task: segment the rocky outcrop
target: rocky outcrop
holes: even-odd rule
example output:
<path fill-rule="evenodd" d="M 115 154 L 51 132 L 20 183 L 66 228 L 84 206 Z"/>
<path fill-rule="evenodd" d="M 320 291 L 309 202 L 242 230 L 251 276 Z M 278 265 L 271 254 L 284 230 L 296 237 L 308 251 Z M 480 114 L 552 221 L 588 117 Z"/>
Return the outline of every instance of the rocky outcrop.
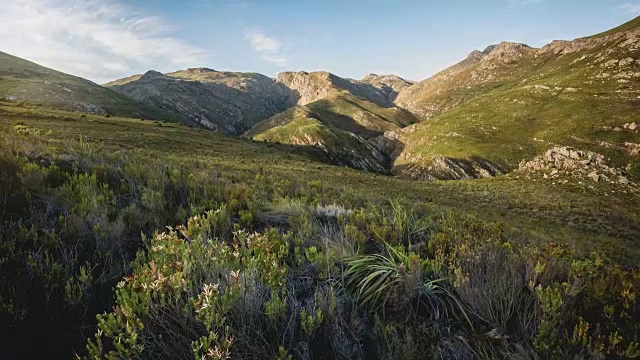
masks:
<path fill-rule="evenodd" d="M 509 42 L 503 42 L 491 48 L 481 60 L 482 63 L 488 64 L 492 63 L 503 64 L 510 64 L 534 53 L 535 49 L 525 44 Z"/>
<path fill-rule="evenodd" d="M 300 105 L 304 105 L 328 98 L 340 91 L 345 91 L 357 97 L 383 107 L 394 107 L 393 103 L 399 91 L 411 85 L 411 82 L 393 75 L 387 75 L 381 76 L 372 74 L 359 81 L 351 79 L 342 78 L 328 72 L 321 71 L 308 73 L 300 70 L 300 72 L 283 72 L 278 75 L 277 81 L 292 90 L 291 97 L 291 101 Z"/>
<path fill-rule="evenodd" d="M 628 153 L 632 156 L 640 156 L 640 144 L 636 143 L 633 143 L 627 142 L 624 144 L 627 149 Z"/>
<path fill-rule="evenodd" d="M 360 82 L 365 84 L 369 84 L 383 93 L 389 102 L 389 103 L 393 103 L 401 91 L 414 84 L 412 82 L 404 79 L 398 76 L 394 75 L 385 75 L 369 74 L 363 78 Z"/>
<path fill-rule="evenodd" d="M 523 160 L 520 164 L 517 172 L 523 174 L 536 175 L 545 179 L 555 179 L 567 183 L 569 178 L 614 184 L 627 185 L 631 184 L 630 180 L 626 177 L 621 169 L 608 166 L 604 155 L 592 152 L 579 150 L 571 147 L 560 146 L 556 146 L 548 150 L 544 154 L 529 161 Z"/>
<path fill-rule="evenodd" d="M 560 55 L 566 55 L 586 50 L 593 49 L 599 46 L 612 43 L 618 43 L 619 47 L 627 49 L 634 52 L 640 48 L 640 29 L 633 29 L 628 31 L 623 31 L 604 36 L 600 36 L 581 38 L 576 39 L 572 41 L 558 40 L 553 41 L 539 50 L 537 55 L 545 55 L 549 54 Z"/>

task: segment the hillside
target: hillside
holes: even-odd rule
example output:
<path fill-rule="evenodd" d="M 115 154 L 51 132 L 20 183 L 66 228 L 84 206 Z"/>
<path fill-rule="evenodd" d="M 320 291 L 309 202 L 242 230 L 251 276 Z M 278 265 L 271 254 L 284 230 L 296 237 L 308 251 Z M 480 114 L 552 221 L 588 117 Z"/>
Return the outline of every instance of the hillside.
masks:
<path fill-rule="evenodd" d="M 242 133 L 258 122 L 287 109 L 293 105 L 289 100 L 289 90 L 266 76 L 254 73 L 221 72 L 204 68 L 194 68 L 166 74 L 150 71 L 142 75 L 136 75 L 104 84 L 112 89 L 142 102 L 155 106 L 184 118 L 187 124 L 195 125 L 227 134 L 237 135 Z"/>
<path fill-rule="evenodd" d="M 400 92 L 414 83 L 393 75 L 379 75 L 371 74 L 360 80 L 346 79 L 327 72 L 286 72 L 279 74 L 276 80 L 254 73 L 222 72 L 204 68 L 194 68 L 166 74 L 150 71 L 143 75 L 133 75 L 104 85 L 140 101 L 184 117 L 187 124 L 200 126 L 232 135 L 243 134 L 258 140 L 316 147 L 325 151 L 336 164 L 382 173 L 389 173 L 391 159 L 372 139 L 388 131 L 396 130 L 416 122 L 415 116 L 406 110 L 396 107 L 393 102 Z"/>
<path fill-rule="evenodd" d="M 598 36 L 567 41 L 556 41 L 540 49 L 535 49 L 522 44 L 502 43 L 481 52 L 475 52 L 462 62 L 424 81 L 418 83 L 402 91 L 395 102 L 422 116 L 426 121 L 384 135 L 402 144 L 394 163 L 394 172 L 415 178 L 430 179 L 448 179 L 491 176 L 495 173 L 512 171 L 523 160 L 529 160 L 557 144 L 604 154 L 614 166 L 625 169 L 627 175 L 633 177 L 640 175 L 639 159 L 637 153 L 640 136 L 635 128 L 640 110 L 640 36 L 639 21 L 635 18 L 632 22 Z"/>
<path fill-rule="evenodd" d="M 99 114 L 108 114 L 166 120 L 178 120 L 178 117 L 170 115 L 153 106 L 142 104 L 128 97 L 81 78 L 65 74 L 8 54 L 0 52 L 0 97 L 8 100 L 53 108 Z"/>
<path fill-rule="evenodd" d="M 381 173 L 387 173 L 390 159 L 378 149 L 375 145 L 364 138 L 353 133 L 324 123 L 321 116 L 312 109 L 305 106 L 297 106 L 282 113 L 259 123 L 244 135 L 255 140 L 294 145 L 311 146 L 318 148 L 327 153 L 334 164 L 348 166 L 353 168 Z"/>
<path fill-rule="evenodd" d="M 387 131 L 398 130 L 417 121 L 415 116 L 406 110 L 392 106 L 391 100 L 394 96 L 395 90 L 407 86 L 408 82 L 396 77 L 381 78 L 373 76 L 367 78 L 371 83 L 345 79 L 326 72 L 300 73 L 283 73 L 278 76 L 278 81 L 293 90 L 294 98 L 297 102 L 297 107 L 260 122 L 244 135 L 259 140 L 298 145 L 311 145 L 322 149 L 338 164 L 380 173 L 387 173 L 390 166 L 390 158 L 379 145 L 376 139 Z"/>

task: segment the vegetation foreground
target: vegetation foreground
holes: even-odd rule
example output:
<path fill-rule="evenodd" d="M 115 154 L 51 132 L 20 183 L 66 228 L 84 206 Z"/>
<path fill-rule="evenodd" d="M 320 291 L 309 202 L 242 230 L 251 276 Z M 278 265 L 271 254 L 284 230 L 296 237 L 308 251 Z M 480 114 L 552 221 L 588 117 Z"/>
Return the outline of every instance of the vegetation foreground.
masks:
<path fill-rule="evenodd" d="M 365 173 L 325 164 L 323 152 L 308 148 L 234 139 L 177 124 L 53 111 L 4 103 L 0 109 L 0 333 L 0 358 L 80 358 L 313 359 L 483 359 L 640 358 L 639 243 L 640 197 L 605 184 L 595 189 L 579 183 L 553 184 L 537 179 L 504 177 L 488 180 L 424 183 Z"/>

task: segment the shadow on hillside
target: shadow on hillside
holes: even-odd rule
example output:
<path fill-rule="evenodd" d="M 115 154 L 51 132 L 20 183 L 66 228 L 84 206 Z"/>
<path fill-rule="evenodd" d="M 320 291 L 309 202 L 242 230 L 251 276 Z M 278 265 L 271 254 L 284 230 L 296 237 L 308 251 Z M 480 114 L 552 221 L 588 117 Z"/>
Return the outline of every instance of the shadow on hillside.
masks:
<path fill-rule="evenodd" d="M 310 108 L 315 112 L 318 119 L 327 125 L 338 129 L 356 134 L 367 139 L 377 136 L 382 135 L 382 132 L 369 129 L 363 126 L 353 119 L 352 117 L 336 113 L 331 110 L 332 104 L 330 100 L 320 100 L 310 104 Z"/>

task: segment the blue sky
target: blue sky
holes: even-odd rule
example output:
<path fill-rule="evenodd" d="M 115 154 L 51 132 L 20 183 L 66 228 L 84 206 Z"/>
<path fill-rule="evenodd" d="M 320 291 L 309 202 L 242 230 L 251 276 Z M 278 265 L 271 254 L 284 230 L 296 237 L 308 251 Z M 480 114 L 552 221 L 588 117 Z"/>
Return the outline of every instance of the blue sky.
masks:
<path fill-rule="evenodd" d="M 218 70 L 251 71 L 273 76 L 284 70 L 326 70 L 345 77 L 360 78 L 369 73 L 393 73 L 414 80 L 421 80 L 463 59 L 469 52 L 503 40 L 522 42 L 538 47 L 555 39 L 571 39 L 607 30 L 640 15 L 640 0 L 453 0 L 449 1 L 409 0 L 297 0 L 100 0 L 0 0 L 0 50 L 16 55 L 65 72 L 102 82 L 152 69 L 166 72 L 188 67 L 210 67 Z"/>

